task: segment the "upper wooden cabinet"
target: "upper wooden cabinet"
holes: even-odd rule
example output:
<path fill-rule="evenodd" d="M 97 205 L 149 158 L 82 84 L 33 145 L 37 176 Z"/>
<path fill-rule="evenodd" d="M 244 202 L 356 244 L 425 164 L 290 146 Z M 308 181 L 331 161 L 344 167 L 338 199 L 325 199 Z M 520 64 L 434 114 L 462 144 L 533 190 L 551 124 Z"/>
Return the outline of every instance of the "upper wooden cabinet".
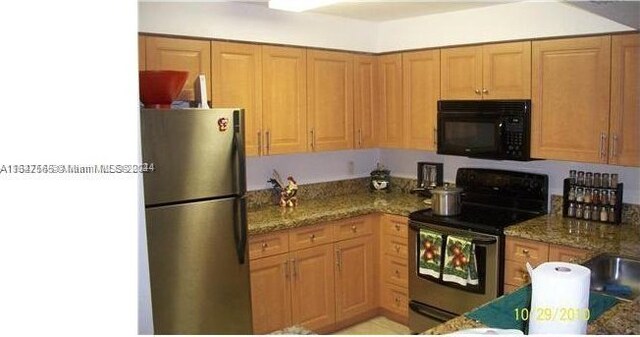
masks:
<path fill-rule="evenodd" d="M 403 53 L 402 58 L 403 93 L 404 127 L 405 132 L 404 147 L 415 149 L 436 150 L 437 102 L 440 97 L 440 49 L 426 51 Z"/>
<path fill-rule="evenodd" d="M 262 120 L 262 51 L 261 45 L 224 42 L 213 41 L 211 46 L 212 54 L 212 106 L 218 108 L 245 108 L 245 144 L 246 154 L 250 156 L 261 154 Z"/>
<path fill-rule="evenodd" d="M 349 149 L 353 148 L 353 89 L 354 85 L 353 76 L 353 55 L 348 53 L 312 50 L 307 50 L 307 107 L 308 129 L 310 140 L 310 150 L 315 151 L 325 151 Z"/>
<path fill-rule="evenodd" d="M 403 146 L 404 132 L 404 125 L 402 103 L 402 55 L 399 53 L 383 55 L 378 57 L 378 75 L 379 87 L 378 124 L 377 129 L 379 133 L 378 141 L 380 146 L 384 147 L 399 148 Z"/>
<path fill-rule="evenodd" d="M 145 59 L 146 70 L 171 70 L 188 71 L 189 75 L 185 85 L 177 100 L 194 100 L 194 81 L 198 75 L 203 74 L 206 76 L 208 89 L 211 87 L 211 41 L 146 36 L 146 61 Z"/>
<path fill-rule="evenodd" d="M 504 43 L 467 47 L 445 48 L 441 50 L 441 99 L 523 99 L 531 97 L 531 41 Z"/>
<path fill-rule="evenodd" d="M 354 135 L 355 139 L 354 143 L 354 147 L 358 149 L 374 147 L 376 145 L 375 141 L 376 127 L 376 110 L 378 105 L 377 100 L 377 66 L 376 57 L 371 55 L 354 55 Z"/>
<path fill-rule="evenodd" d="M 611 94 L 611 105 L 609 139 L 609 164 L 632 166 L 640 166 L 640 44 L 640 34 L 625 34 L 612 36 L 612 52 L 611 73 L 612 77 Z"/>
<path fill-rule="evenodd" d="M 145 39 L 147 39 L 143 36 L 138 36 L 138 58 L 139 70 L 144 71 L 142 70 L 146 70 L 146 43 Z"/>
<path fill-rule="evenodd" d="M 610 36 L 533 41 L 532 80 L 532 121 L 531 156 L 538 158 L 607 163 L 607 140 L 609 129 L 609 104 L 610 92 L 609 88 L 610 70 Z"/>
<path fill-rule="evenodd" d="M 278 154 L 307 152 L 307 129 L 306 50 L 301 48 L 263 46 L 262 52 L 263 64 L 263 128 L 265 148 L 265 154 Z"/>

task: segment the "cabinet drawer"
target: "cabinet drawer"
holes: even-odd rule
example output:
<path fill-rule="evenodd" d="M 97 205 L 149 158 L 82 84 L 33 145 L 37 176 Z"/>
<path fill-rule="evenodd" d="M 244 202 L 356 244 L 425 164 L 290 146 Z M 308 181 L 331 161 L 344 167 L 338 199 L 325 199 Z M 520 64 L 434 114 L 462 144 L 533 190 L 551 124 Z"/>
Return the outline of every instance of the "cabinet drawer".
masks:
<path fill-rule="evenodd" d="M 333 236 L 333 226 L 326 224 L 321 224 L 319 225 L 307 226 L 291 230 L 289 234 L 289 245 L 291 251 L 318 246 L 324 244 L 331 243 L 334 241 Z"/>
<path fill-rule="evenodd" d="M 385 215 L 382 222 L 383 232 L 385 235 L 389 235 L 398 236 L 406 239 L 408 237 L 408 233 L 407 218 L 398 216 Z"/>
<path fill-rule="evenodd" d="M 520 286 L 529 282 L 530 281 L 528 272 L 526 268 L 526 262 L 506 260 L 505 263 L 505 278 L 504 283 L 515 286 Z"/>
<path fill-rule="evenodd" d="M 268 233 L 249 237 L 249 255 L 250 259 L 266 257 L 288 252 L 289 248 L 289 240 L 287 231 L 278 231 L 280 232 Z"/>
<path fill-rule="evenodd" d="M 356 217 L 337 221 L 333 222 L 334 232 L 336 240 L 341 240 L 348 239 L 370 234 L 373 232 L 373 227 L 369 216 L 359 216 L 361 217 Z"/>
<path fill-rule="evenodd" d="M 406 260 L 408 256 L 407 240 L 408 239 L 394 236 L 389 236 L 385 235 L 382 239 L 383 239 L 382 247 L 384 253 L 390 255 L 405 259 Z"/>
<path fill-rule="evenodd" d="M 403 316 L 408 316 L 408 292 L 406 288 L 404 288 L 389 284 L 382 285 L 381 302 L 381 306 L 386 309 L 393 312 Z"/>
<path fill-rule="evenodd" d="M 549 250 L 549 261 L 559 261 L 573 263 L 579 263 L 583 262 L 589 254 L 589 251 L 581 249 L 571 247 L 556 245 L 551 244 Z"/>
<path fill-rule="evenodd" d="M 517 238 L 507 237 L 506 239 L 505 258 L 512 261 L 529 262 L 531 263 L 533 267 L 544 262 L 548 261 L 549 253 L 549 245 L 545 243 Z"/>
<path fill-rule="evenodd" d="M 407 259 L 386 255 L 383 259 L 384 263 L 382 267 L 383 275 L 383 280 L 388 283 L 403 287 L 408 287 L 408 274 Z"/>

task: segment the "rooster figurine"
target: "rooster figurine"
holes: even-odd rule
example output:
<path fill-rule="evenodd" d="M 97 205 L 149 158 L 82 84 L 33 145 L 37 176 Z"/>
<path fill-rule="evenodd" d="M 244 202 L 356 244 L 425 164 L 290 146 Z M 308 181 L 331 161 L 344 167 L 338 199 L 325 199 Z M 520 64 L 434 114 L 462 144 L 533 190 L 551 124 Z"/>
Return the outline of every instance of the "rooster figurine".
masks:
<path fill-rule="evenodd" d="M 280 204 L 281 207 L 295 207 L 297 204 L 297 197 L 295 196 L 297 193 L 298 187 L 297 183 L 293 177 L 290 176 L 287 178 L 288 182 L 287 186 L 283 189 L 281 193 Z"/>

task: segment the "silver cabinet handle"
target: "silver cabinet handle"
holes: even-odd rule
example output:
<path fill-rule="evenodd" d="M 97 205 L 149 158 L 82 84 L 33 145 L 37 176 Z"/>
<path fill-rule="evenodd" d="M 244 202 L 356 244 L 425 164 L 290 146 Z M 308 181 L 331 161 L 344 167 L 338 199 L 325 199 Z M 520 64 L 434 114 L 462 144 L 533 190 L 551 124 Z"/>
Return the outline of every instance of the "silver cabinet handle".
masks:
<path fill-rule="evenodd" d="M 315 140 L 314 129 L 312 129 L 310 130 L 311 140 L 310 145 L 312 150 L 315 150 Z"/>
<path fill-rule="evenodd" d="M 257 132 L 258 150 L 258 155 L 261 156 L 262 154 L 262 146 L 261 131 L 259 131 Z"/>
<path fill-rule="evenodd" d="M 483 94 L 488 94 L 488 90 L 485 88 L 483 88 L 482 91 Z"/>
<path fill-rule="evenodd" d="M 268 130 L 265 131 L 266 141 L 266 154 L 269 155 L 270 153 L 270 131 Z"/>
<path fill-rule="evenodd" d="M 478 89 L 474 89 L 476 90 L 474 92 L 478 95 L 482 94 L 480 93 L 482 92 Z"/>
<path fill-rule="evenodd" d="M 606 142 L 606 136 L 604 132 L 601 132 L 600 141 L 600 156 L 603 161 L 607 158 L 605 156 L 606 154 L 606 148 L 605 150 Z"/>
<path fill-rule="evenodd" d="M 341 251 L 342 250 L 338 249 L 336 251 L 336 265 L 338 269 L 338 271 L 341 271 Z"/>
<path fill-rule="evenodd" d="M 297 277 L 297 272 L 296 261 L 295 259 L 291 259 L 290 261 L 292 265 L 292 277 Z"/>
<path fill-rule="evenodd" d="M 284 275 L 287 280 L 289 277 L 289 261 L 286 261 L 283 263 Z"/>
<path fill-rule="evenodd" d="M 437 145 L 437 128 L 434 127 L 433 130 L 433 144 L 436 145 Z"/>
<path fill-rule="evenodd" d="M 617 155 L 617 149 L 618 135 L 616 134 L 613 135 L 612 150 L 612 157 L 616 157 Z"/>

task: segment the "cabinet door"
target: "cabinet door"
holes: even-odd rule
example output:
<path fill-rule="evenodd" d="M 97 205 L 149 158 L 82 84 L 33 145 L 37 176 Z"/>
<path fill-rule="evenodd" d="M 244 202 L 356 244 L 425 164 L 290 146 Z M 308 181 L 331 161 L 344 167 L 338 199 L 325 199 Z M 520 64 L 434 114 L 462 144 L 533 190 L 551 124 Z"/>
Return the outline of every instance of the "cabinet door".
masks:
<path fill-rule="evenodd" d="M 606 138 L 608 134 L 609 114 L 610 36 L 591 37 L 537 41 L 532 42 L 532 123 L 531 156 L 538 158 L 593 162 L 607 162 Z"/>
<path fill-rule="evenodd" d="M 259 155 L 261 150 L 262 112 L 262 69 L 261 46 L 258 45 L 212 41 L 212 95 L 211 99 L 213 107 L 220 108 L 245 108 L 245 148 L 247 156 Z"/>
<path fill-rule="evenodd" d="M 311 151 L 325 151 L 349 149 L 353 148 L 353 55 L 348 53 L 312 50 L 307 50 L 307 114 L 309 135 L 311 139 Z"/>
<path fill-rule="evenodd" d="M 142 70 L 146 70 L 146 41 L 144 36 L 138 36 L 138 58 L 139 70 L 144 71 Z"/>
<path fill-rule="evenodd" d="M 335 322 L 334 264 L 333 251 L 333 244 L 328 244 L 291 253 L 293 259 L 292 272 L 293 279 L 292 286 L 292 313 L 293 323 L 301 325 L 310 330 L 317 331 L 333 326 Z"/>
<path fill-rule="evenodd" d="M 481 99 L 482 77 L 482 46 L 475 46 L 473 47 L 467 47 L 447 48 L 441 49 L 441 99 Z"/>
<path fill-rule="evenodd" d="M 157 37 L 146 36 L 146 70 L 169 70 L 188 71 L 189 75 L 185 85 L 177 100 L 194 100 L 194 81 L 198 75 L 203 74 L 206 76 L 208 89 L 210 94 L 211 80 L 211 70 L 210 41 Z"/>
<path fill-rule="evenodd" d="M 428 51 L 402 53 L 403 75 L 403 83 L 405 134 L 405 147 L 415 149 L 436 150 L 436 130 L 437 102 L 440 96 L 440 50 L 430 50 Z"/>
<path fill-rule="evenodd" d="M 626 34 L 612 36 L 612 70 L 610 142 L 609 163 L 627 166 L 640 166 L 640 46 L 640 34 Z"/>
<path fill-rule="evenodd" d="M 379 108 L 378 128 L 380 132 L 379 145 L 383 147 L 399 148 L 403 146 L 404 130 L 404 125 L 402 105 L 402 57 L 399 53 L 380 56 L 378 57 L 379 86 L 380 92 L 379 97 L 380 101 Z"/>
<path fill-rule="evenodd" d="M 589 253 L 590 251 L 571 247 L 556 245 L 551 244 L 549 250 L 549 261 L 558 261 L 574 263 L 582 263 Z"/>
<path fill-rule="evenodd" d="M 265 132 L 266 154 L 278 154 L 306 152 L 307 148 L 307 112 L 306 101 L 307 97 L 306 86 L 306 51 L 301 48 L 280 47 L 272 46 L 262 46 L 263 68 L 263 132 Z"/>
<path fill-rule="evenodd" d="M 284 328 L 292 325 L 291 321 L 290 264 L 288 254 L 282 254 L 280 255 L 257 259 L 250 261 L 250 267 L 252 308 L 253 326 L 254 334 L 263 334 Z"/>
<path fill-rule="evenodd" d="M 482 86 L 483 99 L 523 99 L 531 97 L 531 41 L 520 42 L 483 45 L 483 88 Z"/>
<path fill-rule="evenodd" d="M 366 148 L 375 147 L 375 127 L 376 109 L 378 105 L 377 100 L 377 64 L 375 56 L 365 55 L 355 55 L 354 60 L 354 129 L 355 133 L 354 148 Z"/>
<path fill-rule="evenodd" d="M 337 321 L 343 321 L 374 309 L 376 306 L 374 285 L 375 281 L 374 266 L 375 260 L 373 242 L 373 236 L 367 236 L 340 242 L 335 244 L 336 258 L 336 273 L 335 277 L 336 283 L 336 317 Z"/>

